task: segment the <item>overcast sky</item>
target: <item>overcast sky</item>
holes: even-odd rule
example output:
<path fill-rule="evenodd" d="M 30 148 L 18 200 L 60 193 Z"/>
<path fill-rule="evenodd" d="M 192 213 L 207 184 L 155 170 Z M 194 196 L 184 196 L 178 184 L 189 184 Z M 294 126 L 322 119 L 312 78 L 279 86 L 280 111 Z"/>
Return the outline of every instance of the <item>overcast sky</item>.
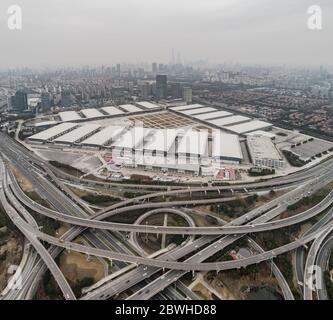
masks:
<path fill-rule="evenodd" d="M 328 0 L 0 0 L 0 68 L 19 66 L 77 66 L 87 64 L 95 65 L 102 64 L 110 65 L 119 62 L 170 62 L 172 48 L 180 52 L 184 61 L 207 60 L 212 63 L 235 62 L 242 63 L 332 65 L 333 55 L 333 0 Z M 23 12 L 23 31 L 9 31 L 7 27 L 7 7 L 13 4 L 21 5 Z M 321 5 L 323 12 L 323 31 L 311 31 L 307 29 L 307 8 L 314 4 Z"/>

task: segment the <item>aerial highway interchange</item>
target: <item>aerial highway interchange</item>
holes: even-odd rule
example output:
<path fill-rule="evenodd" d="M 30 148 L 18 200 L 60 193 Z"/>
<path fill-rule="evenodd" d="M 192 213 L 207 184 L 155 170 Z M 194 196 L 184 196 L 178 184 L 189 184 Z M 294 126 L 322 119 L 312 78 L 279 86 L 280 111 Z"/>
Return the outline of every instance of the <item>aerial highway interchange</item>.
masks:
<path fill-rule="evenodd" d="M 26 241 L 21 273 L 22 289 L 13 291 L 6 288 L 1 295 L 1 299 L 32 299 L 37 289 L 38 283 L 48 268 L 59 285 L 65 299 L 72 300 L 76 298 L 68 282 L 54 260 L 64 249 L 109 259 L 117 266 L 118 270 L 112 278 L 106 279 L 83 295 L 82 299 L 103 299 L 115 298 L 128 289 L 135 288 L 134 292 L 128 299 L 146 300 L 157 296 L 166 289 L 171 298 L 177 299 L 177 292 L 171 284 L 179 282 L 178 289 L 190 299 L 198 298 L 179 281 L 185 274 L 201 271 L 217 271 L 237 269 L 264 262 L 270 264 L 286 300 L 293 300 L 294 297 L 284 277 L 274 262 L 274 258 L 283 253 L 296 252 L 296 273 L 305 300 L 313 299 L 313 292 L 310 284 L 313 274 L 307 271 L 317 265 L 325 268 L 332 248 L 332 214 L 333 191 L 329 193 L 321 202 L 302 212 L 287 218 L 278 218 L 290 205 L 295 203 L 305 196 L 314 194 L 333 180 L 333 159 L 329 159 L 315 166 L 290 175 L 262 182 L 241 185 L 223 186 L 181 186 L 145 185 L 146 193 L 99 210 L 95 211 L 72 192 L 68 186 L 73 183 L 86 185 L 98 189 L 124 188 L 135 189 L 133 185 L 105 183 L 86 180 L 82 181 L 55 168 L 6 135 L 1 132 L 0 139 L 1 161 L 0 165 L 1 181 L 0 197 L 1 203 L 11 220 L 25 237 Z M 144 208 L 147 216 L 151 213 L 173 211 L 185 217 L 189 206 L 229 201 L 236 197 L 244 197 L 259 192 L 268 192 L 274 189 L 286 192 L 266 203 L 229 222 L 221 221 L 217 226 L 199 227 L 190 223 L 185 227 L 142 225 L 139 218 L 138 223 L 130 224 L 111 222 L 105 219 Z M 126 239 L 123 233 L 134 235 L 139 233 L 193 236 L 184 246 L 174 246 L 165 249 L 155 256 L 135 255 L 119 243 L 120 238 Z M 249 235 L 261 232 L 280 229 L 307 221 L 326 212 L 308 232 L 294 241 L 269 251 L 262 249 Z M 249 257 L 231 261 L 206 262 L 208 259 L 243 237 L 256 253 Z M 70 229 L 60 238 L 47 235 L 39 227 L 29 211 L 71 225 Z M 12 170 L 13 166 L 33 184 L 37 193 L 50 204 L 52 208 L 47 208 L 29 198 L 22 190 Z M 97 242 L 94 247 L 94 232 L 113 245 L 101 247 Z M 156 199 L 179 196 L 181 194 L 189 196 L 189 200 L 152 201 Z M 85 235 L 91 245 L 72 242 L 81 234 Z M 328 299 L 324 289 L 317 289 L 317 299 Z M 200 199 L 190 199 L 196 193 L 201 195 Z M 214 197 L 208 197 L 206 192 L 215 192 Z M 48 249 L 44 248 L 43 242 L 50 245 Z M 305 260 L 305 249 L 309 253 Z"/>

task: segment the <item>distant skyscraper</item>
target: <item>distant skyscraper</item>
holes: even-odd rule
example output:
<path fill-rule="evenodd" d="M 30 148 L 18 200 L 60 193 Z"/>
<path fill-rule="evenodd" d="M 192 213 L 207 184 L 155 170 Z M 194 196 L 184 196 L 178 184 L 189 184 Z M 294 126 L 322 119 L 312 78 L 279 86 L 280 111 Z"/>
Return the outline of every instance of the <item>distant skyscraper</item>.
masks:
<path fill-rule="evenodd" d="M 147 82 L 141 85 L 141 97 L 144 99 L 148 99 L 152 94 L 152 87 L 150 83 L 148 82 Z"/>
<path fill-rule="evenodd" d="M 158 72 L 158 70 L 157 63 L 152 63 L 152 72 L 153 74 L 157 74 Z"/>
<path fill-rule="evenodd" d="M 183 99 L 187 104 L 191 104 L 193 100 L 192 95 L 192 88 L 188 87 L 184 87 L 183 90 Z"/>
<path fill-rule="evenodd" d="M 23 91 L 17 91 L 14 96 L 11 97 L 11 106 L 14 111 L 23 112 L 27 110 L 28 110 L 28 102 L 27 93 L 26 93 Z"/>
<path fill-rule="evenodd" d="M 117 76 L 120 76 L 121 72 L 121 65 L 119 64 L 117 64 Z"/>
<path fill-rule="evenodd" d="M 181 87 L 180 83 L 172 83 L 171 86 L 171 94 L 173 99 L 178 99 L 182 97 Z"/>
<path fill-rule="evenodd" d="M 46 112 L 50 110 L 51 108 L 51 98 L 49 93 L 47 92 L 43 92 L 41 96 L 41 105 L 43 112 Z"/>
<path fill-rule="evenodd" d="M 177 57 L 177 65 L 181 65 L 182 63 L 181 56 L 180 52 L 178 52 Z"/>
<path fill-rule="evenodd" d="M 167 75 L 157 75 L 156 78 L 156 97 L 159 99 L 166 99 L 167 97 Z"/>
<path fill-rule="evenodd" d="M 61 93 L 61 103 L 62 107 L 69 107 L 73 104 L 72 97 L 72 96 L 70 92 L 71 91 L 65 90 Z"/>

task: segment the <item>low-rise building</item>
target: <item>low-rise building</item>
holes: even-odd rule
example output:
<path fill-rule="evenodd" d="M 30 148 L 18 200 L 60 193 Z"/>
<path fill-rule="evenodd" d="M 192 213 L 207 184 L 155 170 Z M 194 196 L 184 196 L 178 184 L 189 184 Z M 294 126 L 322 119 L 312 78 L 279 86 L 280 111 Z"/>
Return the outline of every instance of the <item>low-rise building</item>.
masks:
<path fill-rule="evenodd" d="M 247 136 L 247 144 L 249 152 L 252 162 L 255 166 L 261 167 L 276 168 L 282 168 L 285 166 L 285 162 L 282 156 L 275 146 L 271 139 L 267 137 L 259 136 Z"/>

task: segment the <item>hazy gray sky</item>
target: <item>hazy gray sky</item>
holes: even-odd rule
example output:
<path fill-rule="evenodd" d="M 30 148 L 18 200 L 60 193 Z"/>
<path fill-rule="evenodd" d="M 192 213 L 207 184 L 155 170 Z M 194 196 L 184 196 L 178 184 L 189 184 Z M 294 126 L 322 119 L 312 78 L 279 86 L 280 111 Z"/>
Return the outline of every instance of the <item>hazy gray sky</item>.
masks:
<path fill-rule="evenodd" d="M 328 0 L 0 0 L 0 68 L 19 66 L 52 66 L 92 64 L 111 64 L 119 62 L 170 62 L 172 48 L 180 52 L 185 61 L 205 59 L 213 63 L 222 63 L 226 61 L 245 63 L 284 64 L 332 64 L 333 56 L 333 0 Z M 20 4 L 23 10 L 23 31 L 9 31 L 7 27 L 7 7 L 13 4 Z M 307 8 L 314 4 L 321 5 L 323 12 L 323 31 L 311 31 L 307 29 Z"/>

